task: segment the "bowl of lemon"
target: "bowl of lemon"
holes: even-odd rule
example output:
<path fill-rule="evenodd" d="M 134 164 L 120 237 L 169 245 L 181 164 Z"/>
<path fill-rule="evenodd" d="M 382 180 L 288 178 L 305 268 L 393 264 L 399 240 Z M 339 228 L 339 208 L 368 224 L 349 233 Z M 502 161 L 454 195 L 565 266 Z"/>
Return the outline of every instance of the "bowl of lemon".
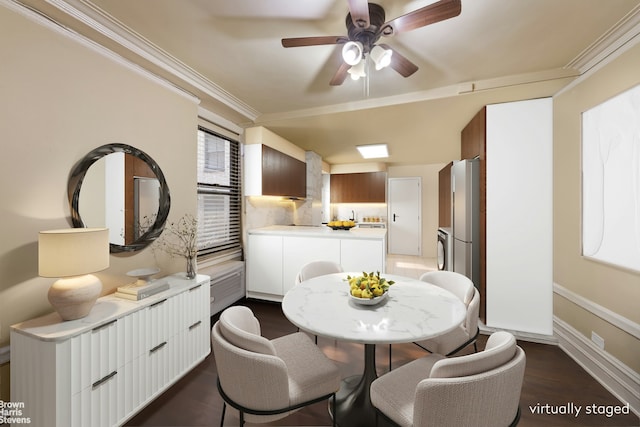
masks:
<path fill-rule="evenodd" d="M 379 272 L 373 273 L 369 273 L 363 272 L 363 274 L 358 276 L 347 276 L 346 280 L 349 284 L 350 289 L 349 296 L 354 303 L 362 305 L 375 305 L 385 300 L 388 296 L 389 287 L 395 283 L 394 281 L 385 279 L 384 277 L 381 277 Z"/>
<path fill-rule="evenodd" d="M 334 220 L 336 221 L 331 221 L 326 225 L 329 227 L 333 229 L 334 230 L 348 230 L 354 227 L 355 227 L 355 222 L 350 220 Z"/>

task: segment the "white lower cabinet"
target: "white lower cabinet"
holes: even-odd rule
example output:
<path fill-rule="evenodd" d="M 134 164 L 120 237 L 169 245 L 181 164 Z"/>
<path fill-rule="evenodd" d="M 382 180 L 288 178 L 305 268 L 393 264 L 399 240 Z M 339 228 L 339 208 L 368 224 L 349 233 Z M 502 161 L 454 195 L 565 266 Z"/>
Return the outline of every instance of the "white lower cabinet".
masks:
<path fill-rule="evenodd" d="M 386 254 L 386 240 L 382 237 L 378 238 L 330 237 L 299 236 L 250 233 L 248 239 L 246 288 L 248 297 L 270 300 L 280 301 L 286 292 L 294 286 L 297 273 L 307 263 L 318 260 L 332 261 L 340 264 L 345 271 L 385 272 Z"/>
<path fill-rule="evenodd" d="M 138 302 L 120 299 L 114 296 L 100 298 L 88 316 L 74 321 L 61 321 L 56 313 L 11 326 L 11 401 L 24 402 L 23 416 L 30 418 L 32 425 L 76 427 L 90 427 L 115 426 L 123 423 L 209 355 L 209 276 L 199 275 L 194 281 L 174 276 L 162 280 L 168 280 L 171 286 L 169 290 Z"/>
<path fill-rule="evenodd" d="M 248 243 L 247 258 L 247 292 L 268 299 L 270 295 L 283 295 L 283 237 L 271 235 L 250 235 Z"/>
<path fill-rule="evenodd" d="M 345 239 L 340 241 L 340 262 L 344 271 L 371 272 L 384 272 L 385 268 L 385 258 L 386 247 L 382 241 L 368 240 L 363 240 Z"/>
<path fill-rule="evenodd" d="M 340 264 L 341 260 L 340 251 L 340 240 L 333 238 L 292 237 L 291 237 L 288 236 L 283 238 L 283 274 L 282 281 L 283 285 L 282 296 L 295 285 L 295 279 L 302 266 L 310 262 L 319 260 L 330 261 Z"/>

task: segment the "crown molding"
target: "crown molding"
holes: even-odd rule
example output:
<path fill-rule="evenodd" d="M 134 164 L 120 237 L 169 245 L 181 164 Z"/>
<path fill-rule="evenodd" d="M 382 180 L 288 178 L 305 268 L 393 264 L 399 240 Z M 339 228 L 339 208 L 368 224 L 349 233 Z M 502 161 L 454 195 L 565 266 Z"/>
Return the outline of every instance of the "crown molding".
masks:
<path fill-rule="evenodd" d="M 614 26 L 605 33 L 564 67 L 579 70 L 580 74 L 586 73 L 599 64 L 604 61 L 608 62 L 617 51 L 631 42 L 640 34 L 640 5 L 637 5 L 624 17 Z"/>
<path fill-rule="evenodd" d="M 174 76 L 185 83 L 194 87 L 251 120 L 259 116 L 260 112 L 251 107 L 172 55 L 157 46 L 97 7 L 87 0 L 46 0 L 48 3 L 114 42 Z"/>

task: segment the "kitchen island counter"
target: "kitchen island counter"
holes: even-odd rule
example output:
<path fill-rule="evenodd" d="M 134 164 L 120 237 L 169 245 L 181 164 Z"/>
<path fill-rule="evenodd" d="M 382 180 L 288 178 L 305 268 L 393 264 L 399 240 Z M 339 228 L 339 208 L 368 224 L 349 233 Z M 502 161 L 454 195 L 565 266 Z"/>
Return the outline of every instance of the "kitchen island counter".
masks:
<path fill-rule="evenodd" d="M 247 270 L 246 283 L 247 297 L 276 301 L 280 301 L 287 291 L 295 285 L 296 276 L 303 265 L 313 261 L 331 261 L 341 265 L 344 271 L 386 272 L 386 229 L 367 229 L 353 228 L 349 230 L 334 230 L 326 226 L 286 226 L 276 225 L 249 230 L 246 255 Z"/>

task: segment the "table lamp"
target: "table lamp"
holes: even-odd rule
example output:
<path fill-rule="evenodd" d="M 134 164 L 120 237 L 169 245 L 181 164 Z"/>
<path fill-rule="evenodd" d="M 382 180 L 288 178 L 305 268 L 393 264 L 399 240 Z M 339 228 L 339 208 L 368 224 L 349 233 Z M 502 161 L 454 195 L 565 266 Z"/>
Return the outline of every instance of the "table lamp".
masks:
<path fill-rule="evenodd" d="M 43 231 L 39 233 L 38 249 L 39 253 L 39 276 L 44 277 L 51 277 L 60 278 L 49 288 L 48 297 L 50 303 L 64 320 L 73 320 L 87 316 L 101 293 L 102 289 L 102 283 L 97 277 L 91 274 L 105 269 L 109 267 L 109 233 L 107 228 L 74 228 L 66 229 Z"/>

